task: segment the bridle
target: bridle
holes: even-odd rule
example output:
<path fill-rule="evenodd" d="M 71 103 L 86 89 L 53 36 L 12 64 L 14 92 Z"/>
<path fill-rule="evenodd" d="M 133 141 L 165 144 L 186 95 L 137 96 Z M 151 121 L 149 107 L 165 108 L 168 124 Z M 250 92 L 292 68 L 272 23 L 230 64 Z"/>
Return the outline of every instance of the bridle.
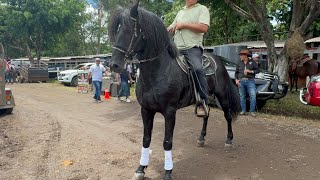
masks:
<path fill-rule="evenodd" d="M 127 49 L 125 49 L 115 46 L 112 47 L 113 49 L 118 51 L 124 54 L 124 59 L 125 63 L 124 67 L 126 67 L 127 64 L 131 64 L 132 63 L 137 64 L 141 63 L 150 62 L 156 59 L 160 56 L 161 53 L 155 57 L 146 59 L 139 59 L 135 58 L 133 61 L 131 58 L 137 54 L 134 50 L 134 49 L 139 41 L 138 40 L 142 38 L 143 39 L 145 38 L 143 34 L 141 32 L 141 28 L 138 36 L 137 29 L 137 19 L 130 16 L 130 19 L 133 20 L 134 24 L 134 33 L 133 33 L 131 38 L 130 43 Z M 134 40 L 134 39 L 136 39 L 135 43 Z"/>

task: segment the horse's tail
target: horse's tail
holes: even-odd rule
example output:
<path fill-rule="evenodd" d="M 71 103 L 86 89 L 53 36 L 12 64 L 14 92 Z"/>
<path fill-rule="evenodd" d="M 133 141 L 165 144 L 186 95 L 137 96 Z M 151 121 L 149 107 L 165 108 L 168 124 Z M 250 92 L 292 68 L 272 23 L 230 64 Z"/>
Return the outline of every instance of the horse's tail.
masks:
<path fill-rule="evenodd" d="M 233 122 L 234 121 L 236 120 L 238 115 L 241 110 L 240 101 L 240 97 L 238 89 L 234 83 L 232 82 L 231 78 L 228 78 L 228 81 L 227 86 L 225 90 L 228 99 L 230 112 L 232 117 Z"/>

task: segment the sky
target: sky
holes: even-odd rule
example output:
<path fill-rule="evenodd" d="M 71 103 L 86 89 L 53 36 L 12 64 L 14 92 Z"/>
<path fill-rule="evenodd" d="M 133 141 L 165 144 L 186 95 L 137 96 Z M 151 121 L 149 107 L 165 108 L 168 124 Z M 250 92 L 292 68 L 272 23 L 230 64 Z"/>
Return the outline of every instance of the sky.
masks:
<path fill-rule="evenodd" d="M 86 0 L 93 8 L 97 8 L 98 6 L 98 0 Z"/>

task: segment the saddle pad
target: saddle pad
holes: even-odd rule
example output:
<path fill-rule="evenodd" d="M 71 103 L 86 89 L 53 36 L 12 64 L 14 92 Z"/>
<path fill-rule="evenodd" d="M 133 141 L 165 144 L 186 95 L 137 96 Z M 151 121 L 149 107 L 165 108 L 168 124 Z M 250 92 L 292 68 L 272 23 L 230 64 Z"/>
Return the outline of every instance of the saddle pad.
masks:
<path fill-rule="evenodd" d="M 204 54 L 203 53 L 202 61 L 202 65 L 206 75 L 208 76 L 211 75 L 215 74 L 217 67 L 217 65 L 215 61 L 212 56 L 211 56 Z M 189 74 L 189 65 L 185 57 L 182 55 L 183 56 L 178 56 L 176 59 L 181 69 L 187 74 Z"/>

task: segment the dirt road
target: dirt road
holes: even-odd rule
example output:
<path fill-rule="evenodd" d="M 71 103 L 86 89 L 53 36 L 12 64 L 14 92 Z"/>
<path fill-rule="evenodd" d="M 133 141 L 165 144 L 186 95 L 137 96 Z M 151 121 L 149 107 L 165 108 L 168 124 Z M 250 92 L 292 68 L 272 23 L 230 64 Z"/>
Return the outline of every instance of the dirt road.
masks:
<path fill-rule="evenodd" d="M 142 138 L 142 124 L 139 105 L 134 99 L 132 103 L 119 102 L 115 98 L 99 104 L 93 102 L 92 95 L 76 93 L 76 89 L 55 84 L 17 84 L 9 86 L 13 89 L 17 105 L 12 115 L 0 117 L 0 179 L 8 180 L 15 179 L 72 180 L 85 179 L 96 180 L 100 179 L 105 180 L 131 179 L 138 165 L 139 161 Z M 200 132 L 202 121 L 194 116 L 192 106 L 178 111 L 173 147 L 174 165 L 173 177 L 177 180 L 187 180 L 191 179 L 204 180 L 239 180 L 254 179 L 265 180 L 320 179 L 320 123 L 308 120 L 262 114 L 258 113 L 258 117 L 241 116 L 234 124 L 234 149 L 225 149 L 224 144 L 226 133 L 226 123 L 220 110 L 212 109 L 209 122 L 206 147 L 200 148 L 196 146 L 196 140 Z M 157 115 L 155 122 L 151 147 L 152 153 L 149 167 L 146 172 L 146 179 L 160 179 L 163 172 L 163 164 L 164 154 L 162 146 L 162 142 L 164 131 L 164 121 L 162 116 Z"/>

